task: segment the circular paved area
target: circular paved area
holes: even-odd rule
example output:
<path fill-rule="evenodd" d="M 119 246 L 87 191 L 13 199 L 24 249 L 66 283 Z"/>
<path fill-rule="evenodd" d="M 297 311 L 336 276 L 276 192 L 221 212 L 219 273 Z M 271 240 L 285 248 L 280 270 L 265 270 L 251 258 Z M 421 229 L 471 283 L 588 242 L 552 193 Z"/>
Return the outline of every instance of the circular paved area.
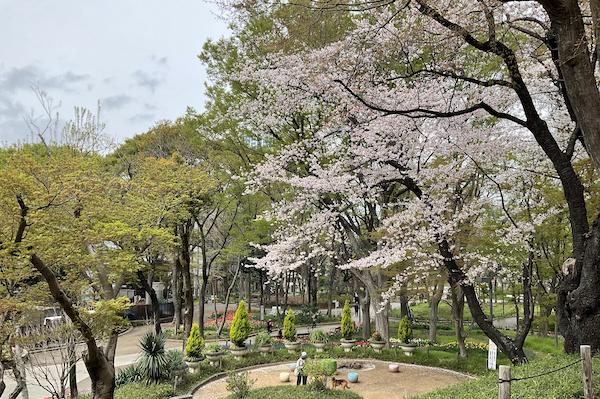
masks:
<path fill-rule="evenodd" d="M 375 368 L 371 370 L 357 370 L 360 376 L 358 383 L 350 384 L 350 389 L 367 399 L 402 399 L 422 394 L 463 381 L 469 377 L 457 373 L 431 368 L 411 365 L 401 364 L 399 373 L 389 373 L 388 368 L 389 362 L 377 361 L 367 361 L 374 364 Z M 287 364 L 259 368 L 249 371 L 250 378 L 256 380 L 253 386 L 255 388 L 285 384 L 295 384 L 295 376 L 290 372 L 292 381 L 287 383 L 279 383 L 279 372 L 289 371 Z M 217 399 L 229 396 L 226 388 L 225 377 L 203 386 L 195 394 L 193 399 Z M 338 372 L 337 377 L 347 379 L 347 373 Z M 338 359 L 338 365 L 355 360 Z"/>

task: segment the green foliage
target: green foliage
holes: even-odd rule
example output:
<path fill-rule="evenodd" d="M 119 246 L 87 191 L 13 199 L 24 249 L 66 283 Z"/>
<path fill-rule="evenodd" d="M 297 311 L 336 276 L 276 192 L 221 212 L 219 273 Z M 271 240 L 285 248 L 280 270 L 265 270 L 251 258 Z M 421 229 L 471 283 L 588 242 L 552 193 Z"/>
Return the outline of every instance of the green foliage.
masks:
<path fill-rule="evenodd" d="M 336 373 L 337 369 L 337 361 L 334 359 L 322 359 L 321 361 L 321 365 L 326 376 L 332 376 Z"/>
<path fill-rule="evenodd" d="M 286 340 L 290 342 L 296 342 L 296 332 L 295 315 L 292 309 L 288 308 L 283 325 L 283 335 Z"/>
<path fill-rule="evenodd" d="M 315 343 L 327 343 L 328 341 L 328 337 L 326 333 L 324 331 L 320 330 L 313 330 L 310 334 L 310 342 Z"/>
<path fill-rule="evenodd" d="M 398 327 L 398 339 L 403 343 L 409 343 L 413 336 L 412 322 L 410 320 L 407 316 L 404 316 L 401 320 Z"/>
<path fill-rule="evenodd" d="M 164 348 L 165 340 L 162 335 L 156 335 L 151 332 L 147 332 L 141 339 L 139 344 L 142 354 L 138 362 L 138 368 L 143 380 L 144 380 L 148 383 L 157 383 L 168 378 L 169 374 L 168 363 Z"/>
<path fill-rule="evenodd" d="M 221 352 L 222 350 L 222 348 L 220 344 L 218 343 L 211 343 L 207 345 L 204 351 L 206 353 L 214 353 Z"/>
<path fill-rule="evenodd" d="M 283 399 L 361 399 L 362 397 L 356 393 L 349 390 L 331 390 L 327 389 L 322 391 L 314 390 L 309 386 L 272 386 L 253 390 L 248 394 L 247 399 L 268 399 L 272 398 Z M 230 396 L 226 399 L 235 399 L 235 396 Z"/>
<path fill-rule="evenodd" d="M 232 393 L 231 397 L 238 399 L 243 399 L 247 397 L 253 384 L 257 381 L 255 380 L 250 380 L 248 371 L 238 372 L 233 371 L 233 372 L 228 373 L 226 380 L 227 386 L 226 385 L 227 391 Z"/>
<path fill-rule="evenodd" d="M 322 360 L 316 359 L 309 359 L 306 363 L 302 372 L 309 377 L 310 385 L 311 390 L 322 391 L 326 390 L 326 380 L 327 374 Z"/>
<path fill-rule="evenodd" d="M 167 365 L 167 369 L 169 374 L 169 378 L 172 379 L 175 377 L 175 374 L 187 368 L 187 366 L 184 361 L 184 357 L 183 353 L 179 350 L 175 349 L 171 349 L 166 352 Z"/>
<path fill-rule="evenodd" d="M 115 399 L 164 399 L 168 398 L 174 394 L 173 388 L 171 384 L 155 384 L 148 386 L 138 382 L 136 383 L 124 385 L 118 388 L 115 392 Z"/>
<path fill-rule="evenodd" d="M 244 342 L 249 336 L 251 328 L 245 301 L 241 300 L 238 305 L 234 317 L 232 324 L 230 328 L 230 339 L 236 346 L 240 347 L 244 346 Z"/>
<path fill-rule="evenodd" d="M 348 340 L 352 339 L 355 332 L 354 329 L 354 324 L 351 317 L 349 301 L 347 299 L 343 308 L 341 323 L 341 334 L 344 339 Z"/>
<path fill-rule="evenodd" d="M 263 346 L 267 346 L 272 344 L 272 338 L 268 333 L 264 332 L 259 332 L 256 337 L 255 340 L 255 346 L 258 347 Z"/>
<path fill-rule="evenodd" d="M 513 397 L 521 399 L 536 399 L 541 398 L 564 399 L 583 398 L 583 390 L 581 380 L 581 366 L 577 364 L 566 369 L 547 375 L 526 380 L 514 382 L 511 387 Z M 422 399 L 488 399 L 498 396 L 498 377 L 497 372 L 489 372 L 486 376 L 418 397 Z M 517 378 L 539 374 L 568 364 L 574 361 L 577 357 L 564 355 L 546 355 L 525 365 L 512 368 L 512 376 Z M 600 359 L 593 358 L 593 372 L 596 376 L 600 371 Z M 595 396 L 600 395 L 600 385 L 595 384 Z"/>
<path fill-rule="evenodd" d="M 190 332 L 190 334 L 187 340 L 185 350 L 187 357 L 191 359 L 201 359 L 204 346 L 204 340 L 200 334 L 199 326 L 194 323 Z"/>
<path fill-rule="evenodd" d="M 142 375 L 140 372 L 139 368 L 136 364 L 132 364 L 124 368 L 119 371 L 115 379 L 115 384 L 117 388 L 123 385 L 132 383 L 137 382 L 142 380 Z"/>

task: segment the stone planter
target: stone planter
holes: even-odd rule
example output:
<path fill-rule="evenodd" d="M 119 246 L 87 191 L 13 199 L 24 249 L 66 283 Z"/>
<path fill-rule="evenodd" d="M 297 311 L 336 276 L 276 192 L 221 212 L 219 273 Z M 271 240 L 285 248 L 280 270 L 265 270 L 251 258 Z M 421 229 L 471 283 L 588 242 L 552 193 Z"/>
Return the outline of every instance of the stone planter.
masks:
<path fill-rule="evenodd" d="M 199 368 L 201 363 L 202 358 L 186 358 L 185 361 L 186 365 L 187 365 L 190 372 L 190 373 L 195 374 Z"/>
<path fill-rule="evenodd" d="M 355 346 L 355 340 L 351 340 L 341 339 L 340 343 L 345 352 L 351 352 L 353 347 Z"/>
<path fill-rule="evenodd" d="M 406 356 L 412 356 L 412 353 L 416 350 L 417 346 L 416 344 L 408 343 L 401 343 L 397 346 L 399 346 Z"/>
<path fill-rule="evenodd" d="M 291 342 L 287 341 L 283 343 L 286 349 L 287 349 L 289 353 L 293 353 L 299 350 L 300 346 L 300 343 L 298 342 Z"/>
<path fill-rule="evenodd" d="M 259 352 L 264 356 L 266 356 L 272 350 L 272 346 L 270 345 L 264 345 L 258 347 Z"/>
<path fill-rule="evenodd" d="M 324 352 L 324 348 L 326 345 L 326 343 L 322 342 L 316 342 L 312 344 L 315 346 L 316 350 L 316 352 Z"/>
<path fill-rule="evenodd" d="M 209 352 L 205 353 L 206 358 L 207 358 L 212 366 L 220 366 L 221 364 L 221 360 L 224 355 L 224 351 L 220 351 L 218 352 Z"/>
<path fill-rule="evenodd" d="M 370 341 L 370 346 L 373 348 L 376 353 L 380 353 L 383 348 L 385 347 L 386 343 L 386 341 Z"/>
<path fill-rule="evenodd" d="M 248 352 L 246 345 L 241 347 L 233 346 L 229 348 L 229 349 L 234 357 L 236 358 L 234 359 L 241 360 Z"/>

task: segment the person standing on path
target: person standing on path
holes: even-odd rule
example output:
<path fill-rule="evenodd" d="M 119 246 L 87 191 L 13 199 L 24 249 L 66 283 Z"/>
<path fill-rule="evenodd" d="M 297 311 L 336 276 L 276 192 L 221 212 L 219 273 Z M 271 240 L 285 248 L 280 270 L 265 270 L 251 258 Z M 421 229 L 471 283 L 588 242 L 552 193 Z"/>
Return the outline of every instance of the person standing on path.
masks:
<path fill-rule="evenodd" d="M 306 362 L 307 357 L 307 353 L 306 352 L 302 352 L 300 358 L 297 360 L 296 365 L 294 372 L 294 373 L 297 377 L 296 385 L 298 386 L 302 381 L 302 385 L 306 385 L 307 383 L 307 376 L 305 375 L 303 370 Z"/>

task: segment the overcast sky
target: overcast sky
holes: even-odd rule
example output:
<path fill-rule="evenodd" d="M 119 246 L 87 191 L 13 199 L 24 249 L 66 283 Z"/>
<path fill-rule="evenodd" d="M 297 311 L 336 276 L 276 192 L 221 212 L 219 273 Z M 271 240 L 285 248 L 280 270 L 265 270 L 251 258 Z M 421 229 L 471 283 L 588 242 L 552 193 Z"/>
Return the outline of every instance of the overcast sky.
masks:
<path fill-rule="evenodd" d="M 226 23 L 219 18 L 217 7 L 200 0 L 0 0 L 0 144 L 10 144 L 27 138 L 29 134 L 23 119 L 26 114 L 41 115 L 41 109 L 31 88 L 36 84 L 56 101 L 61 119 L 68 120 L 73 116 L 73 106 L 83 106 L 95 111 L 98 99 L 103 104 L 101 120 L 107 124 L 106 132 L 120 141 L 146 130 L 158 120 L 175 118 L 182 115 L 188 105 L 201 110 L 204 102 L 204 82 L 206 78 L 204 67 L 197 58 L 203 43 L 209 38 L 217 39 L 227 34 Z"/>

